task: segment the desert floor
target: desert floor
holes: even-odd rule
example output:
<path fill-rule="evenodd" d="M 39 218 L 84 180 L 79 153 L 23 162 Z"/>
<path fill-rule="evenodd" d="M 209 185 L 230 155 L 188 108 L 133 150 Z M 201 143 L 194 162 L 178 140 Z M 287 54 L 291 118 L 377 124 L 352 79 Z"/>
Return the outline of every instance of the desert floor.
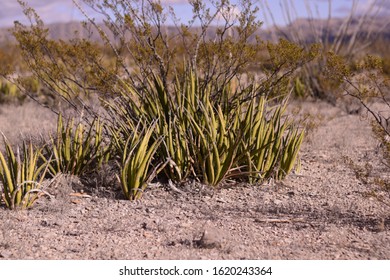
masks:
<path fill-rule="evenodd" d="M 382 176 L 385 171 L 381 158 L 379 143 L 372 135 L 369 119 L 365 112 L 353 115 L 346 113 L 343 109 L 321 102 L 303 102 L 290 105 L 313 115 L 319 127 L 310 131 L 301 151 L 301 171 L 290 175 L 282 182 L 269 181 L 265 184 L 252 186 L 227 182 L 217 190 L 192 182 L 184 183 L 173 188 L 163 184 L 151 186 L 141 201 L 131 202 L 120 199 L 118 186 L 97 176 L 96 187 L 86 186 L 79 178 L 64 176 L 45 190 L 52 194 L 52 199 L 41 198 L 30 211 L 12 211 L 0 206 L 0 259 L 326 259 L 390 259 L 390 195 L 374 185 L 360 182 L 345 160 L 346 156 L 362 167 L 367 163 L 373 165 L 371 176 Z M 24 137 L 36 138 L 55 127 L 55 116 L 33 103 L 22 106 L 4 105 L 0 107 L 0 131 L 15 143 Z M 83 195 L 76 196 L 83 191 Z"/>

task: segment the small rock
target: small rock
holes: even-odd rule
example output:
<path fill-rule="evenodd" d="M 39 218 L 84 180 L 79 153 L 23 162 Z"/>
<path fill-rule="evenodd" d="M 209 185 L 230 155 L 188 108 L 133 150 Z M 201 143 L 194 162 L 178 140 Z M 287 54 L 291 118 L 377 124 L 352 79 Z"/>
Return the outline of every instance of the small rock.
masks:
<path fill-rule="evenodd" d="M 197 240 L 196 243 L 200 248 L 212 249 L 215 248 L 222 248 L 224 242 L 225 236 L 221 231 L 217 229 L 210 225 L 207 225 L 203 231 L 200 240 Z"/>
<path fill-rule="evenodd" d="M 143 237 L 148 238 L 153 238 L 154 236 L 152 233 L 148 232 L 144 231 L 146 232 L 143 232 Z"/>
<path fill-rule="evenodd" d="M 289 191 L 288 193 L 287 191 L 287 195 L 289 195 L 291 197 L 295 195 L 295 192 L 293 191 Z"/>
<path fill-rule="evenodd" d="M 161 224 L 160 223 L 157 227 L 158 232 L 162 233 L 167 232 L 167 230 L 166 226 L 165 226 Z"/>
<path fill-rule="evenodd" d="M 276 206 L 277 205 L 283 204 L 283 201 L 279 199 L 274 199 L 273 202 Z"/>
<path fill-rule="evenodd" d="M 0 251 L 0 258 L 8 259 L 11 255 L 9 252 L 5 251 Z"/>
<path fill-rule="evenodd" d="M 377 233 L 385 231 L 385 223 L 384 218 L 380 218 L 382 219 L 379 219 L 379 222 L 378 220 L 372 231 L 374 232 L 378 232 Z"/>

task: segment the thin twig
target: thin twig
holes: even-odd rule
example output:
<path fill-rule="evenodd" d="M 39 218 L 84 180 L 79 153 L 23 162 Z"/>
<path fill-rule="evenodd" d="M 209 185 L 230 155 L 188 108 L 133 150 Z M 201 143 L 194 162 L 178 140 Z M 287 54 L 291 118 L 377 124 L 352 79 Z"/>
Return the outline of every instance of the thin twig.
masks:
<path fill-rule="evenodd" d="M 256 218 L 254 221 L 254 222 L 261 223 L 287 223 L 300 222 L 304 222 L 306 221 L 302 218 L 298 218 L 284 219 L 277 219 L 273 218 L 265 219 L 260 219 Z"/>

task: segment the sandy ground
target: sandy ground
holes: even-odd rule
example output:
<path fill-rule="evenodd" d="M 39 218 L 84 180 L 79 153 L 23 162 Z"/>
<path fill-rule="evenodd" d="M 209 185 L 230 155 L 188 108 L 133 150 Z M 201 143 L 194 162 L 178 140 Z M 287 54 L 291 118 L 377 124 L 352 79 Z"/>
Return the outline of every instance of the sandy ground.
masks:
<path fill-rule="evenodd" d="M 368 162 L 373 166 L 372 176 L 383 176 L 385 171 L 381 160 L 377 141 L 373 138 L 370 126 L 364 112 L 359 115 L 348 115 L 345 111 L 322 102 L 293 104 L 312 114 L 320 125 L 310 133 L 301 151 L 301 172 L 289 175 L 283 182 L 269 182 L 257 186 L 239 185 L 228 182 L 221 189 L 213 189 L 191 182 L 182 184 L 175 190 L 163 185 L 151 186 L 142 201 L 132 202 L 119 199 L 115 194 L 115 189 L 103 186 L 113 184 L 96 179 L 96 189 L 86 188 L 79 179 L 65 176 L 47 190 L 53 195 L 53 199 L 42 199 L 29 211 L 12 211 L 0 207 L 0 259 L 321 259 L 390 259 L 390 195 L 373 185 L 360 182 L 345 162 L 344 157 L 348 156 L 357 164 L 363 165 Z M 12 140 L 17 141 L 22 135 L 37 135 L 44 128 L 49 130 L 55 127 L 55 116 L 32 104 L 21 107 L 10 106 L 0 107 L 0 130 Z M 91 197 L 78 197 L 73 194 L 82 190 Z M 374 191 L 381 201 L 371 195 Z"/>

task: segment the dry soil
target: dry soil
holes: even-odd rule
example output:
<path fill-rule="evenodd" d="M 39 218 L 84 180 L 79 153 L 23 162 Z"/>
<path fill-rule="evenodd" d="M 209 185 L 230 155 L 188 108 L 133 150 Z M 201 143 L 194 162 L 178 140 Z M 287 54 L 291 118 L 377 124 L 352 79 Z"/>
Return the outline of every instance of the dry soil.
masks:
<path fill-rule="evenodd" d="M 12 211 L 0 206 L 0 259 L 325 259 L 390 259 L 390 194 L 371 184 L 365 184 L 357 179 L 353 171 L 345 162 L 345 155 L 362 167 L 367 163 L 373 166 L 370 176 L 386 176 L 381 159 L 379 143 L 374 139 L 366 112 L 352 115 L 339 108 L 320 102 L 292 103 L 293 108 L 301 108 L 303 112 L 311 112 L 319 127 L 311 131 L 303 145 L 301 153 L 301 172 L 289 175 L 283 182 L 268 181 L 264 184 L 251 186 L 226 182 L 220 189 L 214 189 L 192 182 L 173 187 L 164 184 L 151 186 L 141 201 L 132 202 L 121 199 L 116 193 L 121 192 L 112 187 L 113 183 L 96 179 L 96 188 L 86 187 L 79 178 L 64 176 L 47 188 L 53 199 L 41 198 L 30 211 Z M 34 104 L 28 104 L 20 107 L 7 105 L 0 108 L 0 130 L 15 142 L 24 137 L 36 136 L 44 130 L 52 130 L 55 125 L 55 116 Z"/>

